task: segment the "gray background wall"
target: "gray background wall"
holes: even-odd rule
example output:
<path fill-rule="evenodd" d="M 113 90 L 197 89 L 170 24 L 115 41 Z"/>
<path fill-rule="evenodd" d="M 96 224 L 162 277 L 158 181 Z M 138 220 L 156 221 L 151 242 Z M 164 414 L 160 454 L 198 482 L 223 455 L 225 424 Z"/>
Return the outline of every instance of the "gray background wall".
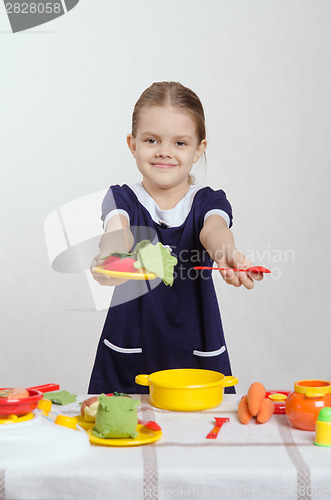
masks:
<path fill-rule="evenodd" d="M 48 382 L 59 382 L 62 388 L 82 393 L 86 390 L 106 311 L 96 311 L 85 273 L 65 274 L 52 271 L 45 242 L 44 222 L 48 215 L 66 203 L 107 188 L 110 184 L 140 181 L 140 177 L 126 144 L 133 106 L 141 92 L 155 80 L 176 80 L 196 90 L 205 107 L 208 137 L 207 168 L 197 173 L 199 182 L 225 190 L 234 208 L 234 233 L 238 247 L 259 263 L 275 271 L 252 291 L 230 287 L 218 276 L 215 280 L 234 374 L 239 378 L 238 392 L 245 392 L 252 381 L 259 380 L 270 389 L 291 389 L 295 381 L 304 378 L 330 378 L 329 276 L 330 210 L 331 63 L 330 1 L 324 0 L 209 0 L 205 2 L 195 0 L 81 1 L 72 11 L 50 23 L 13 35 L 3 7 L 0 3 L 0 43 L 1 71 L 0 90 L 1 240 L 0 253 L 1 313 L 0 386 L 30 386 Z"/>

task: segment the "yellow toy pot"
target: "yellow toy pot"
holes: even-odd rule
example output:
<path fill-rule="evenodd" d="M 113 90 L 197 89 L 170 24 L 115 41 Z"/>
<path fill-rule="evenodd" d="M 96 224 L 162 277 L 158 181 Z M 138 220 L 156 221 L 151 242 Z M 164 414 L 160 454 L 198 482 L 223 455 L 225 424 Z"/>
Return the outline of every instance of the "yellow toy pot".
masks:
<path fill-rule="evenodd" d="M 149 386 L 150 394 L 150 401 L 153 406 L 164 409 L 174 411 L 200 411 L 216 407 L 221 403 L 223 398 L 224 388 L 232 386 L 238 383 L 238 378 L 231 376 L 226 376 L 221 373 L 215 371 L 200 369 L 172 369 L 155 372 L 149 375 L 145 374 L 136 375 L 135 382 L 140 385 Z"/>

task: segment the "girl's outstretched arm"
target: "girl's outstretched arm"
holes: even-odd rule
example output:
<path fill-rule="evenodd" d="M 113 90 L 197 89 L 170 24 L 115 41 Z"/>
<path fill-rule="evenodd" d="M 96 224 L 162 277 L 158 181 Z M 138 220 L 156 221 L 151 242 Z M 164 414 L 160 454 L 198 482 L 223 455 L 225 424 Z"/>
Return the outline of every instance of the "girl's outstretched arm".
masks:
<path fill-rule="evenodd" d="M 123 215 L 113 215 L 107 223 L 106 229 L 99 243 L 100 251 L 93 261 L 90 268 L 92 274 L 94 278 L 100 285 L 107 286 L 111 286 L 123 284 L 128 280 L 109 277 L 92 271 L 93 267 L 102 265 L 103 261 L 102 259 L 106 257 L 111 253 L 116 252 L 129 252 L 134 242 L 134 238 L 131 232 L 127 218 Z"/>
<path fill-rule="evenodd" d="M 216 263 L 218 267 L 224 267 L 230 269 L 225 271 L 220 271 L 223 278 L 227 283 L 238 287 L 244 285 L 248 290 L 254 287 L 254 280 L 261 280 L 264 276 L 259 273 L 236 272 L 231 269 L 245 269 L 254 265 L 236 248 L 233 235 L 231 231 L 227 226 L 226 221 L 220 216 L 215 214 L 208 216 L 200 233 L 200 240 L 210 256 Z"/>

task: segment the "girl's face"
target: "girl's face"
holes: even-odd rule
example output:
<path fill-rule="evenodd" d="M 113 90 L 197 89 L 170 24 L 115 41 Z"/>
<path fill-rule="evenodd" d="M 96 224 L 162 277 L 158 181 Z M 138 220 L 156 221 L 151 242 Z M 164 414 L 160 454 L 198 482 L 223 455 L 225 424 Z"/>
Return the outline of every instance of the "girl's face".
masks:
<path fill-rule="evenodd" d="M 188 184 L 188 175 L 193 165 L 203 153 L 206 147 L 206 140 L 199 142 L 196 131 L 196 124 L 190 116 L 179 109 L 171 106 L 155 106 L 143 108 L 140 112 L 136 137 L 128 134 L 127 141 L 130 149 L 135 159 L 139 170 L 143 176 L 143 180 L 145 187 L 165 189 L 182 186 L 186 191 Z"/>

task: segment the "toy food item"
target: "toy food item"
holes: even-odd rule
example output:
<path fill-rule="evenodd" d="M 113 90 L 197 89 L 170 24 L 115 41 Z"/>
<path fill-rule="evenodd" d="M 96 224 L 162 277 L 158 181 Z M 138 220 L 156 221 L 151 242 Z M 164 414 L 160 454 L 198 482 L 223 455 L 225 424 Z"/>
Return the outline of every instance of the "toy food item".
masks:
<path fill-rule="evenodd" d="M 88 422 L 95 422 L 96 412 L 97 414 L 97 409 L 99 404 L 99 400 L 98 396 L 94 396 L 94 397 L 89 398 L 82 403 L 81 408 L 81 414 L 84 420 Z"/>
<path fill-rule="evenodd" d="M 126 395 L 118 395 L 115 393 L 111 396 L 107 396 L 103 395 L 99 396 L 99 402 L 95 420 L 95 426 L 92 430 L 92 435 L 102 438 L 135 438 L 138 434 L 136 429 L 138 424 L 137 411 L 137 407 L 140 403 L 140 402 Z"/>
<path fill-rule="evenodd" d="M 251 420 L 252 416 L 251 412 L 249 410 L 247 400 L 247 396 L 243 396 L 240 401 L 239 403 L 238 410 L 238 416 L 239 420 L 242 424 L 246 424 Z"/>
<path fill-rule="evenodd" d="M 264 386 L 260 382 L 255 382 L 250 385 L 247 396 L 243 396 L 239 403 L 238 408 L 238 416 L 239 420 L 242 424 L 246 424 L 250 421 L 252 417 L 256 417 L 256 421 L 259 423 L 264 423 L 268 421 L 274 412 L 274 403 L 270 399 L 265 397 L 266 393 Z"/>
<path fill-rule="evenodd" d="M 2 389 L 0 392 L 0 398 L 11 399 L 20 399 L 29 397 L 29 393 L 26 389 L 16 388 L 10 388 L 6 389 Z"/>
<path fill-rule="evenodd" d="M 255 382 L 250 385 L 248 392 L 247 397 L 248 408 L 253 416 L 256 416 L 259 410 L 261 404 L 265 397 L 266 391 L 264 387 L 261 383 L 257 382 Z"/>
<path fill-rule="evenodd" d="M 72 403 L 76 401 L 76 394 L 71 394 L 69 391 L 63 390 L 59 391 L 53 392 L 48 392 L 47 395 L 47 399 L 58 405 L 64 405 Z"/>
<path fill-rule="evenodd" d="M 147 271 L 155 274 L 162 279 L 165 284 L 172 286 L 173 282 L 173 275 L 174 267 L 177 263 L 177 258 L 171 255 L 171 250 L 169 246 L 163 246 L 161 242 L 157 242 L 154 246 L 149 240 L 143 240 L 137 243 L 132 252 L 122 253 L 114 252 L 104 259 L 103 267 L 108 270 L 126 272 L 143 272 Z"/>
<path fill-rule="evenodd" d="M 148 244 L 139 249 L 137 256 L 137 262 L 133 265 L 137 268 L 144 268 L 148 271 L 154 273 L 162 279 L 165 284 L 172 286 L 174 280 L 173 275 L 174 266 L 177 264 L 177 259 L 171 255 L 171 250 L 168 246 L 164 246 L 159 241 L 156 245 Z"/>
<path fill-rule="evenodd" d="M 111 269 L 111 265 L 115 262 L 121 259 L 120 258 L 119 256 L 110 255 L 110 256 L 105 258 L 103 263 L 103 267 L 106 269 Z"/>
<path fill-rule="evenodd" d="M 104 269 L 115 271 L 124 272 L 135 272 L 138 270 L 134 267 L 134 263 L 137 261 L 133 258 L 129 257 L 125 257 L 121 258 L 122 257 L 109 256 L 111 257 L 106 258 L 103 264 Z"/>
<path fill-rule="evenodd" d="M 273 414 L 274 412 L 274 404 L 270 399 L 266 398 L 261 402 L 257 415 L 257 422 L 262 423 L 264 423 L 268 421 Z"/>

